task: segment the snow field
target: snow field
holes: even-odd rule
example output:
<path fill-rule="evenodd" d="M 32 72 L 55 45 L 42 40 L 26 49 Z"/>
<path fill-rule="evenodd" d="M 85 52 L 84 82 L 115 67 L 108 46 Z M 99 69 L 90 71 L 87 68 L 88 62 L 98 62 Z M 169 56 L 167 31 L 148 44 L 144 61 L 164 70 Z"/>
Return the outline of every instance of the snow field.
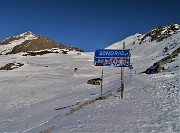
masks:
<path fill-rule="evenodd" d="M 49 54 L 41 56 L 29 57 L 25 57 L 20 54 L 10 55 L 0 55 L 0 66 L 13 62 L 18 63 L 23 63 L 25 66 L 9 71 L 0 71 L 0 132 L 13 132 L 17 133 L 24 132 L 28 133 L 44 131 L 49 131 L 54 133 L 65 132 L 122 132 L 127 133 L 131 132 L 136 133 L 142 132 L 159 133 L 179 132 L 180 130 L 179 120 L 180 116 L 179 109 L 179 67 L 174 68 L 179 65 L 179 57 L 173 62 L 167 65 L 168 69 L 162 73 L 149 75 L 142 73 L 144 71 L 151 65 L 164 57 L 163 48 L 167 46 L 172 46 L 174 40 L 177 40 L 177 45 L 170 48 L 169 53 L 175 50 L 180 42 L 178 33 L 160 43 L 148 42 L 139 45 L 137 39 L 142 36 L 138 34 L 126 39 L 126 47 L 132 49 L 132 57 L 131 62 L 134 68 L 131 73 L 126 67 L 125 70 L 125 99 L 119 99 L 120 93 L 116 91 L 120 86 L 120 68 L 116 67 L 104 67 L 103 96 L 107 96 L 107 99 L 103 100 L 98 100 L 92 104 L 87 105 L 70 115 L 66 115 L 70 110 L 75 108 L 87 101 L 94 99 L 100 96 L 100 86 L 94 86 L 87 84 L 87 80 L 94 78 L 101 77 L 101 73 L 102 67 L 95 67 L 93 63 L 93 53 L 83 53 L 80 55 L 73 51 L 66 55 L 60 54 Z M 107 48 L 120 48 L 121 41 Z M 78 68 L 78 72 L 73 72 L 74 68 Z"/>

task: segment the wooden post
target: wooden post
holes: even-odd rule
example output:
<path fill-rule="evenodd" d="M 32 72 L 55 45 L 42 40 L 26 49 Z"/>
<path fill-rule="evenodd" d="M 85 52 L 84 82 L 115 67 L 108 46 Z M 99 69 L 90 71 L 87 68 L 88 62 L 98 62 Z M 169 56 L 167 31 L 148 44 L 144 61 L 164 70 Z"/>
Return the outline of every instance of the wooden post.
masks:
<path fill-rule="evenodd" d="M 121 67 L 121 99 L 124 99 L 124 67 Z M 125 42 L 123 42 L 123 49 L 125 49 Z"/>

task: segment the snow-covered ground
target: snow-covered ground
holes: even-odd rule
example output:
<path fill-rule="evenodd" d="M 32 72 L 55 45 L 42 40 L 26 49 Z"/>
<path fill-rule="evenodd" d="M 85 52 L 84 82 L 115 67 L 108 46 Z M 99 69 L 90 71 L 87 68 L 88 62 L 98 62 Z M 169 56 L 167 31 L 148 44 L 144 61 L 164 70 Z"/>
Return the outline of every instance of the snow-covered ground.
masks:
<path fill-rule="evenodd" d="M 171 68 L 171 71 L 165 71 L 161 73 L 148 75 L 140 72 L 144 71 L 151 65 L 165 56 L 162 48 L 166 46 L 172 46 L 174 40 L 177 40 L 176 44 L 179 45 L 179 33 L 161 42 L 157 43 L 153 42 L 151 43 L 147 42 L 139 45 L 137 39 L 142 36 L 138 34 L 130 37 L 130 39 L 125 39 L 126 47 L 132 49 L 131 62 L 134 68 L 131 72 L 128 68 L 125 68 L 125 88 L 124 99 L 119 98 L 121 92 L 116 92 L 120 86 L 120 81 L 121 71 L 119 67 L 95 67 L 93 63 L 93 53 L 83 53 L 80 55 L 75 52 L 69 52 L 69 54 L 57 54 L 53 53 L 40 56 L 28 57 L 22 56 L 23 53 L 11 55 L 0 55 L 0 67 L 8 63 L 23 63 L 24 66 L 8 71 L 0 70 L 0 133 L 19 133 L 23 132 L 28 133 L 38 133 L 41 131 L 46 131 L 46 133 L 93 132 L 100 132 L 137 133 L 141 132 L 162 133 L 176 133 L 180 132 L 179 90 L 179 55 L 176 61 L 172 62 L 174 66 L 178 66 L 176 69 Z M 100 85 L 88 85 L 87 80 L 94 78 L 100 78 L 102 69 L 104 70 L 103 95 L 106 99 L 90 102 L 100 96 Z M 122 41 L 108 47 L 116 49 L 122 47 Z M 177 46 L 168 49 L 172 52 Z M 79 68 L 75 73 L 74 68 Z M 75 111 L 70 113 L 73 109 Z"/>
<path fill-rule="evenodd" d="M 95 67 L 93 64 L 93 53 L 85 53 L 80 56 L 73 52 L 67 55 L 59 54 L 49 54 L 41 56 L 31 57 L 24 57 L 17 54 L 15 55 L 1 56 L 1 65 L 11 62 L 17 62 L 26 64 L 22 67 L 9 71 L 0 71 L 0 125 L 0 132 L 28 132 L 33 133 L 50 129 L 53 132 L 133 132 L 179 132 L 179 73 L 165 73 L 149 75 L 138 73 L 143 70 L 136 68 L 130 73 L 127 67 L 125 70 L 125 97 L 123 100 L 119 98 L 120 92 L 115 91 L 120 87 L 120 68 L 112 67 L 104 67 L 104 78 L 103 91 L 104 95 L 111 91 L 112 95 L 108 96 L 106 100 L 100 100 L 84 107 L 80 110 L 68 116 L 64 115 L 72 108 L 76 108 L 76 104 L 80 102 L 80 104 L 88 100 L 99 97 L 100 91 L 100 86 L 93 86 L 86 83 L 89 79 L 101 76 L 102 67 Z M 136 60 L 136 63 L 139 63 L 143 64 L 142 60 Z M 73 71 L 75 67 L 79 68 L 77 72 Z M 144 69 L 147 67 L 144 64 Z M 59 108 L 63 109 L 55 110 Z M 137 71 L 135 75 L 135 70 Z"/>

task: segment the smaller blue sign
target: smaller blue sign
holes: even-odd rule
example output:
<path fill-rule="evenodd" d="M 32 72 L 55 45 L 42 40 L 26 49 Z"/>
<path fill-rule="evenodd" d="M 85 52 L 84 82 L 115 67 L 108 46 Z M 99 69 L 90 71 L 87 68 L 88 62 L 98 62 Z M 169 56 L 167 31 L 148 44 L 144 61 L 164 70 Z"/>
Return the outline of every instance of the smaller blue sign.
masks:
<path fill-rule="evenodd" d="M 131 65 L 130 64 L 129 69 L 133 69 L 133 66 Z"/>

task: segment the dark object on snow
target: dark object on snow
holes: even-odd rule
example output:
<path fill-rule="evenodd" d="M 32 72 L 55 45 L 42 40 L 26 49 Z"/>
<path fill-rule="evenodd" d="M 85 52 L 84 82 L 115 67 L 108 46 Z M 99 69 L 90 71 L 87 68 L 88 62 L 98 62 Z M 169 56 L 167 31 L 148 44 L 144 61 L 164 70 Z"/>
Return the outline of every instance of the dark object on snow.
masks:
<path fill-rule="evenodd" d="M 88 80 L 88 82 L 86 83 L 93 85 L 100 85 L 102 81 L 102 79 L 100 78 L 97 78 L 93 79 Z"/>
<path fill-rule="evenodd" d="M 62 51 L 62 54 L 68 54 L 68 51 Z"/>
<path fill-rule="evenodd" d="M 77 70 L 78 72 L 78 68 L 74 68 L 75 73 Z"/>
<path fill-rule="evenodd" d="M 12 70 L 16 68 L 18 68 L 24 65 L 25 64 L 19 63 L 7 63 L 9 64 L 4 65 L 6 66 L 0 67 L 0 70 Z"/>

